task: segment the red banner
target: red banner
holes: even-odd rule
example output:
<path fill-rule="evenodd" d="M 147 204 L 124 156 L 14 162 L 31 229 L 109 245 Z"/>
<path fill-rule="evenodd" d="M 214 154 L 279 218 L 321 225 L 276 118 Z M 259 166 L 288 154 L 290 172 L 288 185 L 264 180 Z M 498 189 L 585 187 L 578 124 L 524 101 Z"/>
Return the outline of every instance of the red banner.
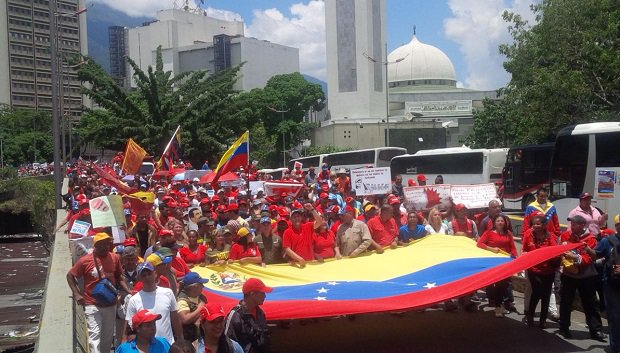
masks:
<path fill-rule="evenodd" d="M 279 196 L 283 193 L 287 193 L 287 196 L 296 197 L 300 193 L 305 184 L 296 182 L 273 181 L 269 181 L 264 183 L 264 191 L 267 196 L 272 196 L 276 195 Z"/>

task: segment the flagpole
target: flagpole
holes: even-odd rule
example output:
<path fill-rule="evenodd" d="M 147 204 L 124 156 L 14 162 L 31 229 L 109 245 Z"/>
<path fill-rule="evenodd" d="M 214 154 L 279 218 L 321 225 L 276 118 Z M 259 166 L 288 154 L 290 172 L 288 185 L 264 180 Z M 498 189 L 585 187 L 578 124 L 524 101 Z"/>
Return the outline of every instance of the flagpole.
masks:
<path fill-rule="evenodd" d="M 248 154 L 247 167 L 248 174 L 249 176 L 250 164 L 250 152 L 249 135 L 249 130 L 246 130 L 247 134 L 247 138 L 246 143 L 247 141 L 247 152 L 248 150 L 247 156 Z"/>
<path fill-rule="evenodd" d="M 170 146 L 172 142 L 176 136 L 178 132 L 179 128 L 180 130 L 180 124 L 176 129 L 172 136 L 172 137 L 166 146 L 162 154 L 162 156 L 164 155 Z"/>

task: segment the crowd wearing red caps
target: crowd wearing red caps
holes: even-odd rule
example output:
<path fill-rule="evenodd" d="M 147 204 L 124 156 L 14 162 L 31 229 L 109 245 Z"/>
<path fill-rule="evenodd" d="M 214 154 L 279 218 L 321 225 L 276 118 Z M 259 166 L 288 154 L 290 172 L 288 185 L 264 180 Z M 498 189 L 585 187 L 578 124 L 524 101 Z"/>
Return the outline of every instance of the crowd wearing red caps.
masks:
<path fill-rule="evenodd" d="M 95 170 L 90 163 L 72 167 L 69 192 L 65 197 L 69 211 L 65 222 L 70 224 L 77 220 L 90 221 L 89 200 L 104 195 L 118 194 L 122 196 L 127 222 L 126 240 L 121 244 L 106 243 L 109 251 L 100 259 L 101 269 L 114 285 L 125 283 L 127 288 L 121 288 L 115 334 L 118 350 L 129 342 L 129 348 L 162 337 L 175 348 L 175 341 L 188 340 L 199 350 L 261 352 L 269 350 L 269 341 L 265 316 L 260 307 L 271 289 L 258 280 L 248 280 L 244 286 L 244 299 L 227 315 L 203 295 L 201 280 L 193 277 L 192 267 L 239 262 L 267 266 L 278 262 L 303 267 L 310 261 L 323 261 L 330 258 L 354 257 L 368 251 L 382 252 L 385 247 L 405 246 L 430 234 L 450 234 L 473 238 L 481 249 L 517 256 L 510 220 L 502 214 L 499 200 L 490 200 L 488 210 L 469 210 L 462 204 L 439 205 L 429 210 L 405 209 L 402 178 L 395 175 L 390 195 L 355 196 L 347 171 L 342 168 L 333 173 L 325 164 L 317 175 L 313 167 L 303 172 L 300 166 L 290 172 L 283 172 L 282 181 L 303 183 L 303 188 L 296 193 L 284 192 L 268 194 L 262 189 L 250 191 L 248 181 L 270 179 L 252 168 L 237 171 L 238 183 L 213 189 L 210 184 L 201 184 L 199 180 L 174 181 L 170 178 L 137 176 L 119 188 L 126 190 L 152 192 L 156 195 L 151 209 L 141 209 L 131 202 L 128 195 Z M 81 302 L 86 308 L 92 352 L 106 352 L 112 343 L 109 329 L 102 324 L 109 316 L 104 305 L 91 300 Z M 509 279 L 487 287 L 487 296 L 497 318 L 503 317 L 506 309 L 514 310 Z M 98 254 L 75 264 L 68 280 L 84 279 L 86 288 L 101 281 L 93 270 Z M 476 307 L 476 295 L 444 303 L 448 311 L 462 306 L 466 311 Z M 535 284 L 533 301 L 543 300 L 543 312 L 547 310 L 550 294 L 547 275 L 544 288 Z M 133 326 L 133 317 L 140 314 L 152 321 L 137 320 L 139 326 L 155 321 L 156 329 L 152 336 L 147 329 L 144 337 Z M 537 225 L 541 217 L 531 214 L 533 239 L 555 236 Z M 542 266 L 557 274 L 561 264 L 552 261 Z M 554 245 L 558 242 L 533 241 L 533 248 Z M 421 174 L 416 177 L 418 185 L 426 185 L 427 178 Z M 107 233 L 110 229 L 92 229 L 92 234 Z M 86 293 L 73 286 L 75 297 Z M 533 319 L 530 304 L 527 322 L 531 324 Z M 103 164 L 103 169 L 112 174 L 114 169 Z M 544 326 L 547 315 L 541 315 L 540 325 Z M 593 328 L 593 337 L 600 333 L 600 328 Z M 434 183 L 443 183 L 440 175 Z M 530 276 L 539 280 L 539 272 Z M 151 314 L 143 314 L 144 309 L 149 309 Z M 579 254 L 582 262 L 587 254 Z"/>

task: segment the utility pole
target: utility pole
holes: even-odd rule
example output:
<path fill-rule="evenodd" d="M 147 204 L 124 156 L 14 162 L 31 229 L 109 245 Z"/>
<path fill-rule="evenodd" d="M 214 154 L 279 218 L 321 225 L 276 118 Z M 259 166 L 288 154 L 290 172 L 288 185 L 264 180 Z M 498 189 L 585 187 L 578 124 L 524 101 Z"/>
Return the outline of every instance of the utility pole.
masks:
<path fill-rule="evenodd" d="M 286 167 L 286 153 L 285 134 L 283 130 L 282 132 L 282 143 L 283 163 L 283 167 Z M 282 121 L 283 124 L 284 122 L 284 113 L 288 112 L 289 110 L 290 109 L 284 110 L 284 103 L 281 104 L 281 108 L 282 109 L 278 110 L 272 107 L 267 108 L 276 113 L 281 113 Z"/>
<path fill-rule="evenodd" d="M 60 128 L 58 84 L 58 65 L 57 44 L 56 40 L 57 36 L 57 13 L 56 0 L 49 0 L 50 20 L 50 46 L 52 102 L 52 128 L 54 143 L 53 153 L 54 165 L 55 203 L 56 210 L 62 208 L 61 192 L 62 182 L 61 156 L 60 145 Z"/>

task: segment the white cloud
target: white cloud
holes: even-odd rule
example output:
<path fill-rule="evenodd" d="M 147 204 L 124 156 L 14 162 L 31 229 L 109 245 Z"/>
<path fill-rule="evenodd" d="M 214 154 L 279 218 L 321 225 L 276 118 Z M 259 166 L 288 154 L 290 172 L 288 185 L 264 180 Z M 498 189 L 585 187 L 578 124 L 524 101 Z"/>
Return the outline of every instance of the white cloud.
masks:
<path fill-rule="evenodd" d="M 516 12 L 531 23 L 534 17 L 529 8 L 533 0 L 449 0 L 448 4 L 453 16 L 444 20 L 444 31 L 447 37 L 459 44 L 467 69 L 467 74 L 463 83 L 468 88 L 489 90 L 500 88 L 509 82 L 510 76 L 503 68 L 502 64 L 505 58 L 499 54 L 498 45 L 511 42 L 507 29 L 508 24 L 502 19 L 502 12 L 507 11 Z"/>
<path fill-rule="evenodd" d="M 220 9 L 216 9 L 211 7 L 208 7 L 204 10 L 206 10 L 208 16 L 211 17 L 223 20 L 230 21 L 243 21 L 242 16 L 239 14 L 235 12 Z"/>
<path fill-rule="evenodd" d="M 145 16 L 150 17 L 154 17 L 157 11 L 159 10 L 172 8 L 173 4 L 172 0 L 133 0 L 129 1 L 125 0 L 90 0 L 86 2 L 95 4 L 100 3 L 105 4 L 114 9 L 133 17 Z"/>
<path fill-rule="evenodd" d="M 254 10 L 252 22 L 247 27 L 246 36 L 267 40 L 275 43 L 299 48 L 300 62 L 300 71 L 322 80 L 326 80 L 325 24 L 324 1 L 314 0 L 305 4 L 301 3 L 294 4 L 290 7 L 291 17 L 287 17 L 275 8 L 263 10 Z"/>

